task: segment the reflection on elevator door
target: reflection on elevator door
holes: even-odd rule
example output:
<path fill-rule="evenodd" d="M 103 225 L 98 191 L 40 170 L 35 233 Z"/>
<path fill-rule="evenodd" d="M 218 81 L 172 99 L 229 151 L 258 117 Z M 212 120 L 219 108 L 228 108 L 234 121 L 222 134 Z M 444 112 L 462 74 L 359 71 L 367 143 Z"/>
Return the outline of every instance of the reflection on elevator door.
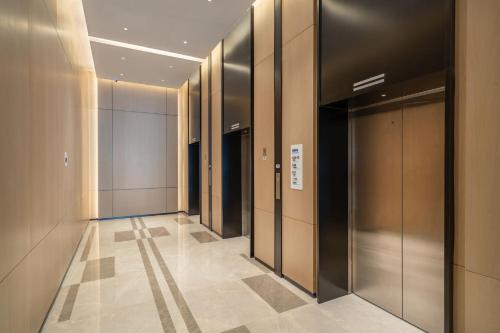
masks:
<path fill-rule="evenodd" d="M 444 98 L 442 94 L 438 97 L 426 97 L 403 104 L 385 106 L 353 112 L 350 119 L 351 181 L 351 205 L 353 228 L 352 258 L 353 262 L 352 274 L 353 291 L 361 297 L 429 332 L 442 332 L 444 323 L 444 138 Z"/>

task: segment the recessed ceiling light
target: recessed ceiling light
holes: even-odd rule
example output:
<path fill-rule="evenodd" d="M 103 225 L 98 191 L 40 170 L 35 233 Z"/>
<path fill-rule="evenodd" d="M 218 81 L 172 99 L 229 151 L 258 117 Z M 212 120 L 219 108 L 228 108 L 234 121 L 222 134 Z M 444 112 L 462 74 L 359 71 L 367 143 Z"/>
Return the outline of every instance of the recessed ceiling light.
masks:
<path fill-rule="evenodd" d="M 165 82 L 164 78 L 163 80 L 162 78 L 161 82 Z"/>
<path fill-rule="evenodd" d="M 185 39 L 183 42 L 185 45 L 188 44 L 188 43 Z"/>
<path fill-rule="evenodd" d="M 212 2 L 212 0 L 208 0 L 208 2 Z"/>
<path fill-rule="evenodd" d="M 119 75 L 123 77 L 125 75 L 123 73 L 119 73 L 121 74 Z"/>
<path fill-rule="evenodd" d="M 121 60 L 125 60 L 127 58 L 123 56 L 122 55 Z"/>
<path fill-rule="evenodd" d="M 172 65 L 170 65 L 169 68 L 172 69 L 175 67 Z"/>
<path fill-rule="evenodd" d="M 386 94 L 382 94 L 381 97 L 386 97 L 387 95 Z"/>
<path fill-rule="evenodd" d="M 124 32 L 125 31 L 128 31 L 128 28 L 127 27 L 123 27 Z"/>
<path fill-rule="evenodd" d="M 200 63 L 204 61 L 204 59 L 199 58 L 183 54 L 168 51 L 146 47 L 138 45 L 121 42 L 97 37 L 89 36 L 89 39 L 91 42 L 103 44 L 130 49 L 138 51 L 170 57 L 182 59 L 196 62 Z"/>

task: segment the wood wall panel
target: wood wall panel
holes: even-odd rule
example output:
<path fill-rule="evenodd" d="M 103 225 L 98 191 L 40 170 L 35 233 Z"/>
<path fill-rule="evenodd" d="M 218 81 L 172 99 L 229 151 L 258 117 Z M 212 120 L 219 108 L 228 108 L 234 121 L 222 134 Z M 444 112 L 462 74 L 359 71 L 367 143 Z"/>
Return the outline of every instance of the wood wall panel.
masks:
<path fill-rule="evenodd" d="M 31 126 L 32 128 L 30 101 L 26 96 L 29 92 L 30 77 L 29 66 L 29 24 L 21 25 L 15 23 L 21 20 L 28 22 L 29 1 L 5 1 L 0 4 L 0 10 L 4 24 L 0 28 L 0 44 L 2 48 L 0 55 L 0 65 L 2 76 L 0 83 L 0 94 L 2 102 L 2 108 L 0 112 L 0 175 L 0 205 L 3 217 L 0 221 L 0 282 L 13 267 L 20 261 L 30 248 L 31 243 L 30 226 L 32 222 L 30 189 L 32 176 L 30 164 L 32 151 L 31 142 Z"/>
<path fill-rule="evenodd" d="M 209 207 L 209 133 L 209 92 L 208 88 L 209 76 L 209 62 L 207 57 L 201 65 L 201 160 L 201 216 L 201 221 L 205 226 L 209 226 L 209 216 L 210 212 Z"/>
<path fill-rule="evenodd" d="M 211 88 L 212 136 L 212 221 L 212 227 L 215 232 L 222 234 L 222 161 L 221 162 L 222 154 L 222 86 L 222 47 L 220 42 L 211 53 Z"/>
<path fill-rule="evenodd" d="M 315 248 L 315 226 L 311 224 L 289 218 L 285 216 L 283 218 L 283 244 L 282 242 L 283 256 L 282 263 L 283 273 L 286 277 L 291 279 L 306 289 L 311 292 L 315 291 L 315 276 L 314 272 L 315 268 L 314 254 Z"/>
<path fill-rule="evenodd" d="M 188 165 L 187 161 L 188 157 L 188 82 L 186 81 L 179 90 L 178 105 L 178 191 L 178 210 L 181 211 L 187 212 L 188 206 L 188 186 L 187 181 L 188 169 Z"/>
<path fill-rule="evenodd" d="M 500 102 L 499 88 L 500 62 L 500 42 L 499 37 L 500 2 L 493 0 L 457 0 L 456 5 L 456 53 L 455 165 L 455 272 L 461 272 L 455 276 L 455 327 L 457 332 L 499 332 L 500 300 L 500 225 L 498 221 L 500 210 L 497 199 L 500 195 L 500 177 L 498 172 L 500 163 L 500 151 L 498 143 L 500 139 L 498 106 Z"/>
<path fill-rule="evenodd" d="M 254 5 L 254 64 L 257 65 L 267 57 L 274 53 L 274 0 L 259 0 Z"/>
<path fill-rule="evenodd" d="M 0 167 L 0 206 L 4 217 L 0 222 L 0 332 L 38 332 L 55 295 L 90 216 L 91 182 L 97 191 L 97 181 L 89 178 L 96 173 L 91 170 L 92 156 L 91 133 L 95 133 L 91 120 L 97 118 L 97 93 L 96 82 L 81 2 L 56 0 L 49 1 L 20 0 L 0 2 L 0 9 L 2 24 L 0 28 L 0 66 L 2 73 L 0 84 L 0 95 L 3 105 L 0 115 L 0 147 L 2 151 Z M 64 167 L 64 151 L 69 157 L 68 167 Z"/>
<path fill-rule="evenodd" d="M 316 0 L 282 0 L 282 42 L 284 44 L 296 37 L 316 22 L 315 18 L 316 14 Z"/>
<path fill-rule="evenodd" d="M 275 208 L 274 180 L 275 174 L 274 167 L 275 163 L 274 130 L 274 12 L 274 0 L 260 0 L 254 7 L 254 128 L 254 249 L 255 257 L 274 268 L 275 244 Z"/>
<path fill-rule="evenodd" d="M 254 73 L 254 178 L 255 183 L 254 187 L 255 195 L 255 199 L 254 206 L 274 214 L 274 157 L 275 153 L 274 146 L 274 56 L 269 56 L 261 63 L 255 66 Z"/>
<path fill-rule="evenodd" d="M 316 173 L 315 169 L 316 151 L 316 78 L 315 11 L 315 0 L 302 0 L 298 1 L 284 0 L 282 4 L 283 12 L 283 46 L 282 129 L 282 144 L 283 172 L 282 176 L 283 228 L 282 235 L 283 259 L 283 274 L 298 283 L 311 292 L 315 292 L 316 284 L 315 248 L 316 240 L 316 218 L 315 214 L 316 200 Z M 291 173 L 290 150 L 292 144 L 303 144 L 303 190 L 291 190 L 290 177 Z M 302 232 L 300 236 L 295 233 Z"/>

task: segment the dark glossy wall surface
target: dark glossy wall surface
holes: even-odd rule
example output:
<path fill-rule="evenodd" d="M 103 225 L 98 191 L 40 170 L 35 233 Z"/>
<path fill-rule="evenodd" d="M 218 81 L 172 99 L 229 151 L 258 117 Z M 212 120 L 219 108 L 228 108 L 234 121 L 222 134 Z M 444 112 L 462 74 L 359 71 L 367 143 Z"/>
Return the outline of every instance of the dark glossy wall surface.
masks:
<path fill-rule="evenodd" d="M 251 25 L 251 15 L 249 12 L 229 35 L 223 40 L 223 115 L 224 133 L 240 130 L 251 126 L 251 85 L 252 48 Z"/>
<path fill-rule="evenodd" d="M 385 83 L 380 84 L 400 82 L 418 76 L 439 71 L 447 67 L 449 60 L 449 17 L 451 10 L 450 0 L 409 0 L 405 1 L 383 0 L 322 0 L 321 14 L 321 44 L 320 48 L 321 86 L 321 105 L 341 100 L 357 94 L 369 91 L 371 87 L 354 92 L 353 84 L 374 76 L 385 74 Z"/>
<path fill-rule="evenodd" d="M 189 144 L 199 142 L 201 137 L 201 123 L 200 119 L 201 115 L 201 80 L 199 67 L 191 76 L 189 79 Z"/>

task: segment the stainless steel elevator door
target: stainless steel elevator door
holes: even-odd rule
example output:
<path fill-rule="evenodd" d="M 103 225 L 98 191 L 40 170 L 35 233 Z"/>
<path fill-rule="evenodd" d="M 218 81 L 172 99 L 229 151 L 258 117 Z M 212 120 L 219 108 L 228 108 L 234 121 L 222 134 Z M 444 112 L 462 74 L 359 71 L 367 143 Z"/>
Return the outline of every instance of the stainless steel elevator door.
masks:
<path fill-rule="evenodd" d="M 250 134 L 242 134 L 241 139 L 241 186 L 242 196 L 241 194 L 242 202 L 242 235 L 246 237 L 250 237 L 251 219 L 251 213 L 252 215 L 251 206 L 251 163 L 252 159 L 251 150 L 251 139 Z"/>
<path fill-rule="evenodd" d="M 353 229 L 353 291 L 363 298 L 400 317 L 402 316 L 402 188 L 402 108 L 387 107 L 382 110 L 371 110 L 367 113 L 362 111 L 351 114 L 351 176 L 352 183 L 351 194 Z"/>
<path fill-rule="evenodd" d="M 404 105 L 403 118 L 403 319 L 429 332 L 443 332 L 444 327 L 444 183 L 445 117 L 445 106 L 443 100 L 441 96 L 439 100 L 421 101 Z"/>
<path fill-rule="evenodd" d="M 445 115 L 444 94 L 440 93 L 393 104 L 354 112 L 350 116 L 351 134 L 350 138 L 351 160 L 351 215 L 353 230 L 352 258 L 353 262 L 353 290 L 356 294 L 428 332 L 444 332 L 444 201 Z"/>

